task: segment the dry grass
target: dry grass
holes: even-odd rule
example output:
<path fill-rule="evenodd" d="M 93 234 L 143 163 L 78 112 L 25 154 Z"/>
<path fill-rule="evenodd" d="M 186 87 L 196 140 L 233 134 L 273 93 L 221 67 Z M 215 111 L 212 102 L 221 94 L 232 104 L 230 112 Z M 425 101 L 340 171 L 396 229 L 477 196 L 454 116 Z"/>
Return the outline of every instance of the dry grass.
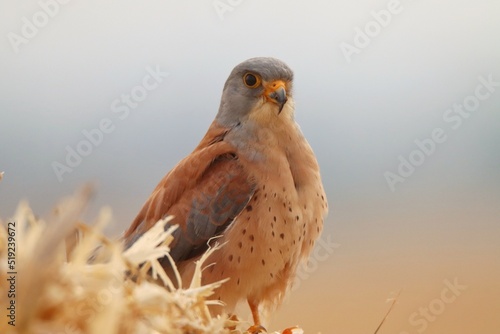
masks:
<path fill-rule="evenodd" d="M 85 189 L 78 194 L 61 202 L 53 216 L 46 220 L 37 219 L 26 203 L 21 203 L 11 221 L 16 223 L 16 269 L 17 273 L 16 292 L 16 327 L 9 326 L 4 315 L 0 324 L 0 333 L 195 333 L 230 333 L 226 327 L 230 324 L 225 316 L 211 318 L 206 299 L 222 282 L 204 286 L 200 285 L 201 261 L 197 268 L 197 273 L 188 289 L 176 289 L 159 264 L 157 259 L 168 254 L 172 230 L 163 231 L 164 221 L 151 230 L 130 249 L 123 251 L 121 243 L 107 239 L 100 231 L 111 219 L 110 209 L 103 208 L 92 227 L 79 224 L 79 217 L 90 196 L 90 189 Z M 5 282 L 7 278 L 7 222 L 2 222 L 0 229 L 0 281 Z M 1 291 L 0 308 L 4 311 L 9 304 L 6 291 Z M 152 275 L 146 273 L 151 269 Z"/>
<path fill-rule="evenodd" d="M 399 291 L 395 297 L 393 299 L 392 297 L 392 302 L 388 310 L 378 326 L 375 331 L 374 334 L 377 334 L 386 320 L 393 309 L 398 299 L 401 292 L 401 290 L 399 290 Z"/>

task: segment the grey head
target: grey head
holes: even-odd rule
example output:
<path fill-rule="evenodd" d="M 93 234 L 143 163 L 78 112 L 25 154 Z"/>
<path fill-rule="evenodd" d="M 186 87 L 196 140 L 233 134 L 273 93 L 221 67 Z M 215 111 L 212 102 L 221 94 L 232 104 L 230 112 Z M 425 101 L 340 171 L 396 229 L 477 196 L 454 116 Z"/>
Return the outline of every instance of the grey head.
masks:
<path fill-rule="evenodd" d="M 292 87 L 293 73 L 291 69 L 282 61 L 278 59 L 269 57 L 257 57 L 246 60 L 235 67 L 230 74 L 224 86 L 220 105 L 216 120 L 220 125 L 232 127 L 244 121 L 255 105 L 264 99 L 268 102 L 276 104 L 276 108 L 279 114 L 290 95 Z"/>

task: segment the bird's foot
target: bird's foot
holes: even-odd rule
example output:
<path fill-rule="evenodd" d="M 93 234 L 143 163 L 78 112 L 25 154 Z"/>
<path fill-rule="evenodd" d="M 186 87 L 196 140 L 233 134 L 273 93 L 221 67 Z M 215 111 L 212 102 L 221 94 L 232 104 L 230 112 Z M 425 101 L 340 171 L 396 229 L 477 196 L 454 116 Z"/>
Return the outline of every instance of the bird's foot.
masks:
<path fill-rule="evenodd" d="M 267 331 L 263 326 L 259 325 L 254 325 L 247 329 L 247 333 L 252 334 L 256 334 L 267 333 Z"/>
<path fill-rule="evenodd" d="M 296 326 L 285 329 L 285 330 L 282 331 L 282 334 L 304 334 L 304 332 L 300 327 Z"/>

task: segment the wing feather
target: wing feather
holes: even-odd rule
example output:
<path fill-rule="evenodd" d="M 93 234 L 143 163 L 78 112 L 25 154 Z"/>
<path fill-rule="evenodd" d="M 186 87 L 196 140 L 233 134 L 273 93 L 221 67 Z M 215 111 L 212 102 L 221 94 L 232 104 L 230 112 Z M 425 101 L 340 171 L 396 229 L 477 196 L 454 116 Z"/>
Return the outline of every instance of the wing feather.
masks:
<path fill-rule="evenodd" d="M 255 191 L 255 185 L 240 163 L 233 147 L 220 139 L 224 137 L 219 135 L 217 140 L 207 140 L 207 135 L 200 145 L 189 156 L 184 159 L 159 183 L 138 215 L 124 235 L 125 244 L 128 248 L 146 231 L 150 228 L 160 219 L 168 215 L 174 215 L 173 219 L 167 224 L 166 228 L 177 224 L 181 227 L 174 232 L 174 238 L 171 254 L 175 261 L 182 261 L 200 254 L 207 248 L 207 241 L 214 236 L 220 235 L 247 205 Z"/>

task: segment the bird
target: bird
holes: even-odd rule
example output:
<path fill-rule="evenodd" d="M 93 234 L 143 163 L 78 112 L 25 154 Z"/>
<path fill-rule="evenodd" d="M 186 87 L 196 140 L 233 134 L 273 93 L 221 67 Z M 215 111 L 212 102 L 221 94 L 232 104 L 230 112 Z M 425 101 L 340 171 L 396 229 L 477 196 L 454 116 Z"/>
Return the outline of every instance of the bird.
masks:
<path fill-rule="evenodd" d="M 170 253 L 184 282 L 190 282 L 196 262 L 210 246 L 213 238 L 222 246 L 210 255 L 202 274 L 202 283 L 207 284 L 230 278 L 216 290 L 211 298 L 221 301 L 222 306 L 212 306 L 211 312 L 232 314 L 237 304 L 246 300 L 251 311 L 254 325 L 250 328 L 257 332 L 263 327 L 261 312 L 277 309 L 293 282 L 298 265 L 307 259 L 322 231 L 328 205 L 316 156 L 294 118 L 295 106 L 293 95 L 293 72 L 285 62 L 271 57 L 257 57 L 246 60 L 234 67 L 224 85 L 219 109 L 214 120 L 196 148 L 163 177 L 123 236 L 127 248 L 162 218 L 173 216 L 164 229 L 174 225 L 180 226 L 173 233 L 174 238 Z M 161 262 L 166 270 L 171 264 L 165 257 Z"/>

